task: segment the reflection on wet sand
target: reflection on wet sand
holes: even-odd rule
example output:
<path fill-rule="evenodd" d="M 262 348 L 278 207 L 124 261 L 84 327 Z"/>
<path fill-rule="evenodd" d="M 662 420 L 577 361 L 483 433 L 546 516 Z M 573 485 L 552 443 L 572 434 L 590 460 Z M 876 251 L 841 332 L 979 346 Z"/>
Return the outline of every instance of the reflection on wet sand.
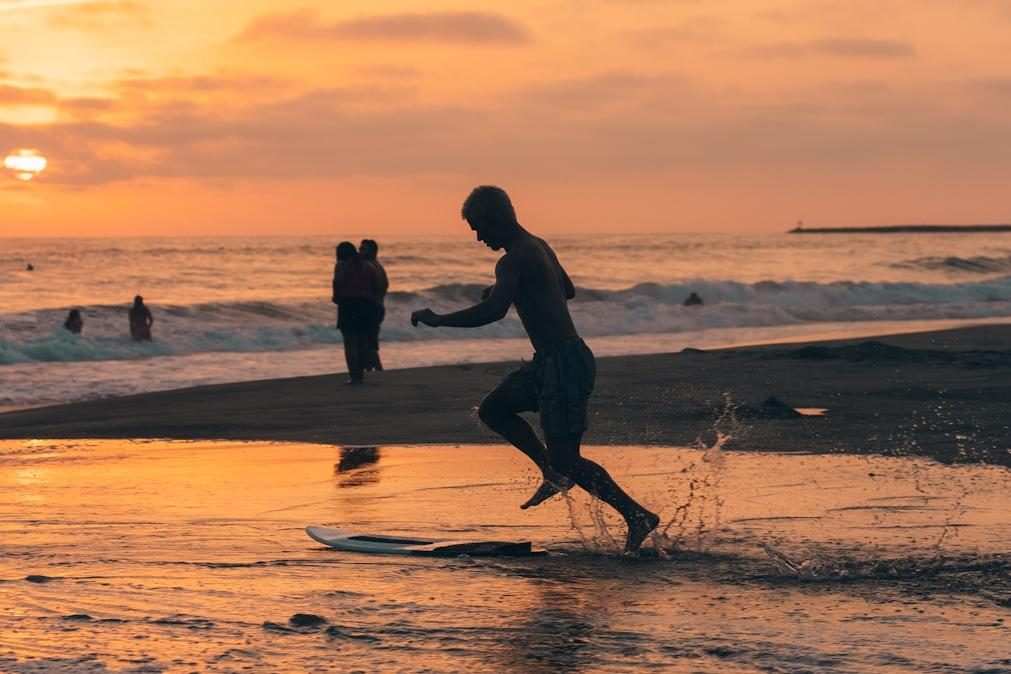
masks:
<path fill-rule="evenodd" d="M 713 454 L 677 448 L 587 448 L 664 514 L 668 539 L 654 543 L 669 559 L 627 559 L 620 557 L 620 523 L 599 515 L 577 490 L 526 512 L 518 509 L 537 477 L 515 451 L 502 447 L 333 447 L 284 444 L 90 441 L 69 442 L 0 443 L 0 671 L 13 674 L 92 671 L 346 671 L 353 668 L 443 672 L 748 671 L 1001 671 L 1011 666 L 1008 626 L 1011 607 L 1011 473 L 1006 469 L 879 457 Z M 555 554 L 535 559 L 397 558 L 338 552 L 312 542 L 301 530 L 309 522 L 391 535 L 447 535 L 532 540 Z"/>
<path fill-rule="evenodd" d="M 380 452 L 377 447 L 369 446 L 357 446 L 355 447 L 343 447 L 340 451 L 340 459 L 334 467 L 334 471 L 337 478 L 337 486 L 343 488 L 357 487 L 377 482 L 379 477 L 378 463 L 380 459 Z"/>

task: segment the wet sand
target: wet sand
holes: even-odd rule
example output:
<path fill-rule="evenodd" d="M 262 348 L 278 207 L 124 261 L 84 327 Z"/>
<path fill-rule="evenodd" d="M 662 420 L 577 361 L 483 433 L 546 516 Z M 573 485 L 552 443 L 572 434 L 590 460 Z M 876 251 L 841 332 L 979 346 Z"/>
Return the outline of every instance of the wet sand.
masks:
<path fill-rule="evenodd" d="M 1011 325 L 992 325 L 927 333 L 655 355 L 600 358 L 587 444 L 650 444 L 684 446 L 713 441 L 713 427 L 729 435 L 728 449 L 760 451 L 874 453 L 929 456 L 946 462 L 978 461 L 1011 466 L 1011 432 L 1007 419 L 1007 401 L 1011 399 Z M 476 420 L 475 408 L 482 398 L 517 363 L 493 363 L 396 370 L 369 376 L 365 387 L 342 386 L 345 374 L 217 385 L 25 410 L 0 415 L 0 438 L 138 438 L 253 439 L 350 444 L 476 443 L 499 441 Z M 772 396 L 789 407 L 828 409 L 824 416 L 799 416 L 782 406 L 764 403 Z"/>
<path fill-rule="evenodd" d="M 86 441 L 2 441 L 0 456 L 0 672 L 431 671 L 435 672 L 772 671 L 868 672 L 1007 671 L 1011 668 L 1011 520 L 1011 471 L 996 466 L 947 466 L 923 459 L 722 452 L 672 448 L 591 447 L 586 450 L 663 518 L 666 535 L 647 544 L 664 555 L 649 560 L 620 557 L 621 525 L 577 491 L 527 512 L 516 507 L 537 484 L 529 465 L 511 449 L 495 446 L 349 448 L 261 443 Z M 553 551 L 546 559 L 410 559 L 337 552 L 308 539 L 301 528 L 311 523 L 406 535 L 450 534 L 483 538 L 528 539 Z"/>

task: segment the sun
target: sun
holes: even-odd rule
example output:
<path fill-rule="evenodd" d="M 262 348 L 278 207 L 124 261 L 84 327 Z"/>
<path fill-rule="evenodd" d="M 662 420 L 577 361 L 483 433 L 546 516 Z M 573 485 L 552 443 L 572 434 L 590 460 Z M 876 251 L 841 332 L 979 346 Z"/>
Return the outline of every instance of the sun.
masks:
<path fill-rule="evenodd" d="M 21 148 L 11 151 L 4 159 L 4 167 L 14 172 L 15 177 L 24 181 L 29 181 L 33 179 L 45 169 L 48 163 L 46 158 L 36 149 Z"/>

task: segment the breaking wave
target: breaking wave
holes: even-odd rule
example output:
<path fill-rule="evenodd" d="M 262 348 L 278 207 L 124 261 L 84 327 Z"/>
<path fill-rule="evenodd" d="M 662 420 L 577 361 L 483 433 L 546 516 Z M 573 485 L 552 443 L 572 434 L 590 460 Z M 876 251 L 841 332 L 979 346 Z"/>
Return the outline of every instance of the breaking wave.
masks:
<path fill-rule="evenodd" d="M 645 283 L 618 290 L 582 288 L 570 305 L 581 334 L 589 337 L 682 332 L 735 327 L 769 327 L 830 322 L 992 318 L 1011 316 L 1011 275 L 974 282 L 948 284 L 845 281 L 826 283 L 788 281 L 748 283 L 720 280 L 703 280 L 670 284 Z M 188 305 L 153 305 L 155 342 L 138 344 L 128 340 L 126 312 L 122 306 L 80 306 L 85 322 L 83 335 L 73 336 L 60 327 L 68 308 L 0 315 L 0 364 L 138 359 L 162 356 L 222 352 L 256 352 L 303 350 L 341 342 L 334 325 L 335 308 L 324 297 L 317 301 L 214 302 Z M 429 306 L 441 312 L 463 308 L 479 300 L 481 284 L 445 284 L 414 292 L 392 292 L 387 299 L 387 318 L 382 331 L 385 341 L 409 341 L 523 337 L 523 327 L 513 312 L 501 322 L 475 330 L 411 328 L 408 317 L 413 309 Z M 706 305 L 688 308 L 681 304 L 690 291 L 700 294 Z"/>

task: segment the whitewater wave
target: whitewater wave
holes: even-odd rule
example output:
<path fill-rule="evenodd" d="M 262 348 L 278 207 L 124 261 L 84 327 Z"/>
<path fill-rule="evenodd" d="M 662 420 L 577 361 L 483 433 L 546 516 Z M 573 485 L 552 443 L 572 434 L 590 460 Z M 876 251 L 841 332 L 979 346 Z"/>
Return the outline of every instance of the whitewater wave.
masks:
<path fill-rule="evenodd" d="M 580 289 L 570 306 L 579 331 L 587 337 L 647 334 L 669 334 L 710 329 L 887 320 L 975 319 L 1011 316 L 1011 275 L 977 282 L 948 284 L 845 282 L 746 282 L 703 280 L 670 284 L 644 283 L 620 290 Z M 126 312 L 122 306 L 80 306 L 85 322 L 83 335 L 72 335 L 60 327 L 68 308 L 0 315 L 0 364 L 118 360 L 222 352 L 253 352 L 301 350 L 340 343 L 333 305 L 322 297 L 317 301 L 285 300 L 153 306 L 155 342 L 134 344 L 128 337 Z M 523 327 L 513 312 L 500 322 L 474 330 L 414 328 L 409 325 L 410 311 L 427 306 L 442 312 L 464 308 L 479 300 L 482 284 L 445 284 L 414 292 L 392 292 L 387 298 L 387 315 L 382 337 L 389 341 L 411 341 L 524 337 Z M 681 304 L 690 291 L 700 294 L 706 305 L 688 308 Z"/>

